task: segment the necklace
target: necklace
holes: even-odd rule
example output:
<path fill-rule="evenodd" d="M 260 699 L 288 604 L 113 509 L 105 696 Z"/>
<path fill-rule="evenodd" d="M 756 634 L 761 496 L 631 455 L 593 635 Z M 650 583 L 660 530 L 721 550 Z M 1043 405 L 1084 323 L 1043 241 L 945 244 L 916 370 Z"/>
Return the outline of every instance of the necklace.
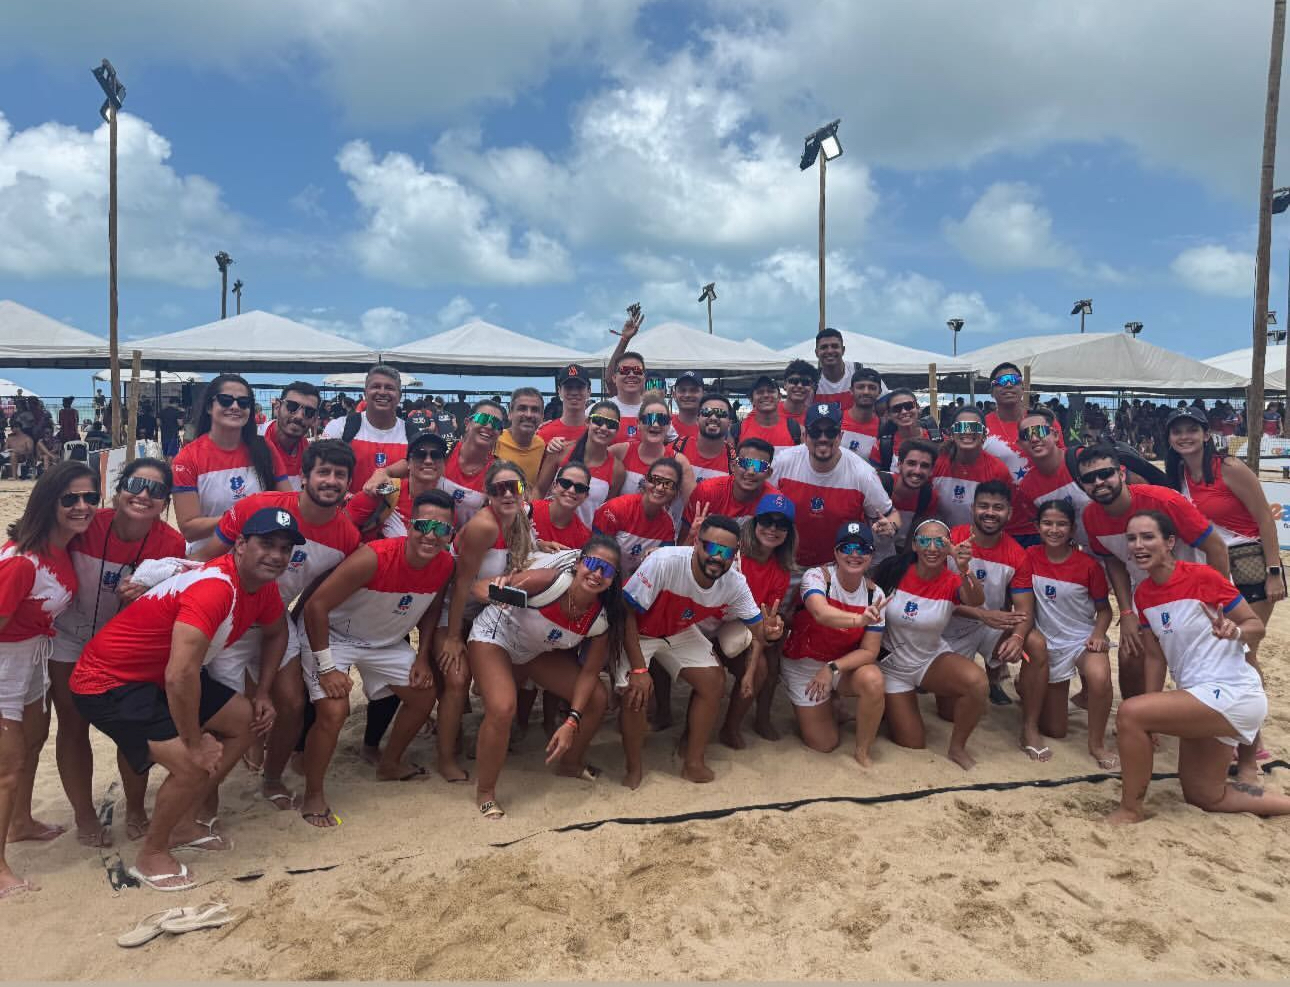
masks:
<path fill-rule="evenodd" d="M 106 528 L 105 536 L 102 549 L 100 553 L 100 569 L 95 594 L 95 608 L 91 628 L 91 637 L 98 631 L 98 619 L 102 595 L 103 581 L 106 564 L 106 558 L 112 535 L 112 526 L 110 522 Z M 140 541 L 140 545 L 133 561 L 122 565 L 117 571 L 113 586 L 114 590 L 125 576 L 127 568 L 132 573 L 137 567 L 152 532 L 151 527 Z"/>

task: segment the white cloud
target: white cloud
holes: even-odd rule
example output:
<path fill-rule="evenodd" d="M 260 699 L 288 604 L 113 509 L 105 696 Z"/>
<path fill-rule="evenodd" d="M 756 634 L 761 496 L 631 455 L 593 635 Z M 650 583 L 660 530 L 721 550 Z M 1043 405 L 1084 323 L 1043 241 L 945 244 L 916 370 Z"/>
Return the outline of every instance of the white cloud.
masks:
<path fill-rule="evenodd" d="M 964 258 L 982 267 L 1003 270 L 1014 269 L 1067 267 L 1077 262 L 1074 251 L 1054 237 L 1051 214 L 1041 204 L 1038 190 L 1022 182 L 998 182 L 991 185 L 972 206 L 961 221 L 947 220 L 942 224 L 946 238 Z"/>
<path fill-rule="evenodd" d="M 486 199 L 451 176 L 428 171 L 407 154 L 392 152 L 377 160 L 367 142 L 354 140 L 343 146 L 336 160 L 356 199 L 365 225 L 352 239 L 362 271 L 372 278 L 417 287 L 448 283 L 489 284 L 538 284 L 571 279 L 573 270 L 566 249 L 559 243 L 534 228 L 515 235 L 510 226 L 491 209 Z"/>
<path fill-rule="evenodd" d="M 437 311 L 435 321 L 440 328 L 445 330 L 455 328 L 475 316 L 475 310 L 473 304 L 465 297 L 458 295 L 452 298 Z"/>
<path fill-rule="evenodd" d="M 92 132 L 50 122 L 19 131 L 0 113 L 0 272 L 27 278 L 104 275 L 107 269 L 108 128 L 105 123 Z M 171 144 L 142 119 L 123 113 L 118 123 L 119 258 L 121 277 L 205 287 L 215 282 L 214 249 L 227 244 L 242 228 L 242 221 L 224 204 L 218 185 L 198 175 L 181 175 L 170 166 Z"/>
<path fill-rule="evenodd" d="M 321 220 L 327 218 L 327 210 L 320 204 L 324 189 L 310 182 L 296 194 L 289 199 L 288 203 L 295 211 L 308 218 Z"/>
<path fill-rule="evenodd" d="M 378 349 L 388 347 L 407 340 L 411 337 L 410 329 L 411 323 L 409 315 L 405 312 L 388 306 L 380 306 L 365 311 L 360 318 L 358 339 Z"/>
<path fill-rule="evenodd" d="M 1204 294 L 1232 297 L 1253 296 L 1255 259 L 1253 254 L 1232 250 L 1222 245 L 1207 244 L 1183 250 L 1171 263 L 1171 271 L 1188 288 Z"/>

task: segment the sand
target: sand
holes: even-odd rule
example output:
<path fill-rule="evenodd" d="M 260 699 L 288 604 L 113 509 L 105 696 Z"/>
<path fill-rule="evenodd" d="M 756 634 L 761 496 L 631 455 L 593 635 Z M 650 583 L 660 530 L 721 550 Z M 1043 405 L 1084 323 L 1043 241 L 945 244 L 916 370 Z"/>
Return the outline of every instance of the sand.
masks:
<path fill-rule="evenodd" d="M 105 867 L 115 855 L 81 847 L 70 834 L 46 845 L 18 844 L 9 851 L 16 870 L 41 882 L 43 890 L 0 902 L 10 977 L 69 979 L 556 979 L 946 979 L 1284 978 L 1290 975 L 1284 916 L 1290 894 L 1290 822 L 1205 814 L 1183 803 L 1176 780 L 1153 783 L 1146 824 L 1114 830 L 1100 821 L 1118 797 L 1118 780 L 998 792 L 945 793 L 914 801 L 863 806 L 840 803 L 738 813 L 716 820 L 552 833 L 553 827 L 619 816 L 641 817 L 833 796 L 870 796 L 982 782 L 1069 778 L 1097 771 L 1087 754 L 1084 715 L 1073 713 L 1071 733 L 1047 764 L 1030 763 L 1016 748 L 1019 707 L 991 708 L 971 741 L 979 766 L 967 775 L 942 757 L 949 729 L 925 707 L 930 749 L 904 752 L 880 737 L 873 767 L 863 772 L 848 755 L 851 731 L 832 755 L 809 753 L 791 732 L 792 714 L 781 694 L 774 713 L 784 739 L 771 744 L 749 732 L 746 751 L 710 748 L 716 783 L 698 787 L 680 780 L 673 752 L 679 727 L 648 739 L 645 784 L 634 794 L 617 784 L 622 762 L 617 731 L 603 728 L 591 753 L 607 774 L 594 783 L 552 777 L 542 765 L 540 717 L 508 763 L 498 793 L 509 815 L 500 824 L 483 821 L 473 805 L 473 786 L 442 782 L 379 783 L 355 754 L 363 717 L 352 717 L 333 765 L 329 793 L 343 826 L 320 831 L 256 798 L 256 780 L 239 766 L 224 785 L 222 817 L 237 846 L 227 853 L 184 855 L 206 885 L 169 896 L 142 889 L 111 890 Z M 166 937 L 128 952 L 114 938 L 151 911 L 214 899 L 248 907 L 251 916 L 234 928 Z M 1282 607 L 1263 653 L 1271 705 L 1265 743 L 1278 757 L 1290 750 L 1290 692 L 1282 659 L 1290 627 Z M 38 817 L 71 825 L 50 740 L 40 764 L 35 800 Z M 94 732 L 100 798 L 115 775 L 110 744 Z M 0 483 L 0 521 L 14 517 L 30 484 Z M 128 864 L 133 858 L 120 809 L 114 834 Z M 1167 740 L 1155 770 L 1173 771 L 1175 746 Z M 417 739 L 412 758 L 432 764 L 430 740 Z M 1277 771 L 1269 783 L 1280 790 L 1290 784 L 1290 772 Z M 489 843 L 530 837 L 505 849 Z"/>

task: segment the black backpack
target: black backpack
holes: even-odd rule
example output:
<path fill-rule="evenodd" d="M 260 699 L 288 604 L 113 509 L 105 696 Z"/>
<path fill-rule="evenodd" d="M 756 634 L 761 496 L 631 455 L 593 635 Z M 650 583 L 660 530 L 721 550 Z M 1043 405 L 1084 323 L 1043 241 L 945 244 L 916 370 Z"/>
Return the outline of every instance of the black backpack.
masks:
<path fill-rule="evenodd" d="M 689 436 L 681 436 L 672 445 L 671 450 L 673 455 L 679 454 L 683 454 L 685 449 L 688 445 Z M 735 455 L 734 447 L 727 441 L 725 448 L 728 474 L 732 474 L 734 465 Z"/>
<path fill-rule="evenodd" d="M 791 439 L 794 445 L 800 444 L 802 439 L 802 427 L 796 419 L 787 416 L 784 420 Z M 743 421 L 736 421 L 732 427 L 730 435 L 733 448 L 737 448 L 740 438 L 740 432 Z"/>
<path fill-rule="evenodd" d="M 933 494 L 933 490 L 929 482 L 919 489 L 915 512 L 909 527 L 911 533 L 925 518 L 930 516 L 929 509 Z M 884 470 L 878 470 L 878 477 L 889 498 L 893 493 L 895 477 L 891 472 Z M 905 544 L 897 542 L 896 549 L 898 554 L 905 552 Z"/>
<path fill-rule="evenodd" d="M 1150 462 L 1134 447 L 1121 441 L 1102 440 L 1090 447 L 1081 445 L 1068 447 L 1065 452 L 1065 462 L 1071 477 L 1078 482 L 1079 474 L 1076 458 L 1086 448 L 1113 452 L 1127 469 L 1141 477 L 1149 484 L 1167 487 L 1171 485 L 1165 472 Z"/>

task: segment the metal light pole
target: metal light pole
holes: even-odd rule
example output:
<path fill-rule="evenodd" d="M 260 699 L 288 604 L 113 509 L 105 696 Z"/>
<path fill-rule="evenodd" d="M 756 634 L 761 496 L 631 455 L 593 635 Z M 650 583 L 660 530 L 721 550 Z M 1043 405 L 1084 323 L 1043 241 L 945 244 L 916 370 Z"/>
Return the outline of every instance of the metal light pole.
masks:
<path fill-rule="evenodd" d="M 100 108 L 100 116 L 109 126 L 109 197 L 108 220 L 109 268 L 109 360 L 111 393 L 112 445 L 116 446 L 124 425 L 120 396 L 120 370 L 118 344 L 117 239 L 117 118 L 126 94 L 126 88 L 118 79 L 114 68 L 107 59 L 103 59 L 100 66 L 91 70 L 107 98 Z"/>
<path fill-rule="evenodd" d="M 1135 338 L 1142 332 L 1144 327 L 1142 322 L 1133 322 L 1128 322 L 1123 325 L 1126 332 Z"/>
<path fill-rule="evenodd" d="M 952 333 L 953 347 L 952 354 L 956 356 L 957 352 L 957 338 L 959 333 L 963 328 L 965 320 L 956 318 L 948 320 L 946 324 Z"/>
<path fill-rule="evenodd" d="M 715 285 L 715 281 L 704 286 L 700 295 L 698 301 L 707 303 L 707 311 L 709 334 L 713 334 L 712 303 L 716 298 Z"/>
<path fill-rule="evenodd" d="M 227 317 L 227 305 L 228 283 L 227 275 L 228 269 L 234 262 L 232 258 L 224 251 L 220 251 L 214 256 L 221 274 L 222 283 L 221 296 L 221 321 Z"/>
<path fill-rule="evenodd" d="M 1085 333 L 1085 316 L 1092 313 L 1092 299 L 1082 299 L 1076 301 L 1070 313 L 1072 316 L 1078 314 L 1080 317 L 1080 334 Z"/>
<path fill-rule="evenodd" d="M 244 284 L 240 279 L 236 279 L 231 289 L 236 299 L 236 314 L 241 315 L 241 297 Z"/>
<path fill-rule="evenodd" d="M 825 231 L 826 171 L 826 162 L 840 156 L 843 152 L 836 134 L 841 119 L 837 119 L 806 136 L 804 150 L 799 166 L 804 172 L 819 158 L 820 182 L 818 220 L 819 312 L 819 332 L 826 327 Z"/>

